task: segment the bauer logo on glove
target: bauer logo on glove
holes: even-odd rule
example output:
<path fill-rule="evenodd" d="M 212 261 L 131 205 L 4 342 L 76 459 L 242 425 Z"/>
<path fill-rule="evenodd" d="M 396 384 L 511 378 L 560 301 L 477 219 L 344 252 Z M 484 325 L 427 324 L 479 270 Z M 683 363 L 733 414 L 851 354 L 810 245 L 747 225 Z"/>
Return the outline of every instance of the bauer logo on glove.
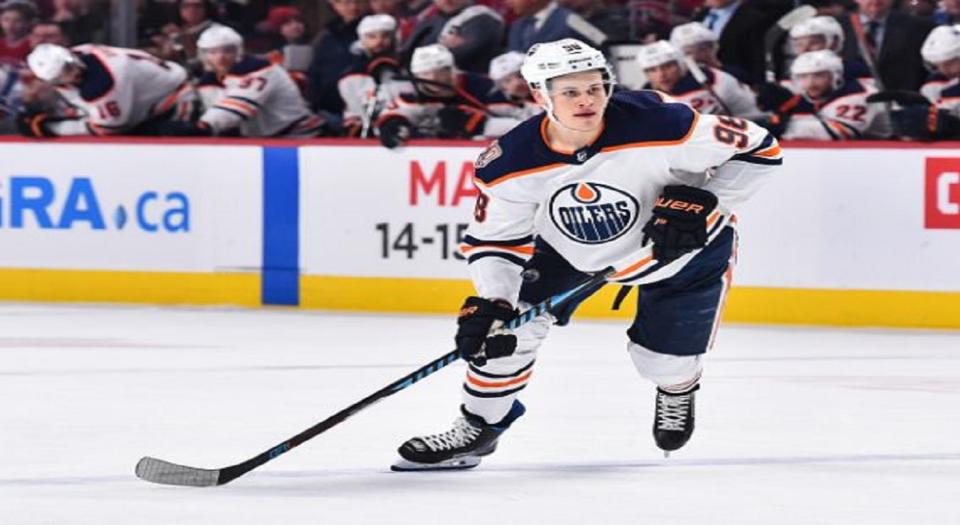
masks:
<path fill-rule="evenodd" d="M 707 221 L 709 216 L 718 205 L 718 199 L 713 193 L 696 187 L 677 185 L 665 186 L 654 207 L 652 216 L 643 229 L 644 236 L 643 245 L 652 240 L 654 257 L 658 260 L 665 261 L 673 260 L 691 251 L 704 247 L 707 241 Z"/>

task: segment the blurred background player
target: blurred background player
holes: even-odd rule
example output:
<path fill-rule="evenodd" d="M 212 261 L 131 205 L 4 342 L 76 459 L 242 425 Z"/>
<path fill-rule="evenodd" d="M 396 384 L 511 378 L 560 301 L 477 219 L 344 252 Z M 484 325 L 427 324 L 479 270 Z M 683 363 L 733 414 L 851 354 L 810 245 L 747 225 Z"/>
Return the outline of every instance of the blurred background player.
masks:
<path fill-rule="evenodd" d="M 358 41 L 351 50 L 355 58 L 354 65 L 338 80 L 338 90 L 345 103 L 343 115 L 343 125 L 348 135 L 357 136 L 367 127 L 378 99 L 377 94 L 378 88 L 400 75 L 400 65 L 396 47 L 397 21 L 391 15 L 380 14 L 365 16 L 358 26 Z"/>
<path fill-rule="evenodd" d="M 22 65 L 31 49 L 31 42 L 29 38 L 32 28 L 36 21 L 38 12 L 34 2 L 27 0 L 8 0 L 0 4 L 0 29 L 2 29 L 2 36 L 0 36 L 0 64 Z"/>
<path fill-rule="evenodd" d="M 451 138 L 483 134 L 483 127 L 487 113 L 486 102 L 493 91 L 493 83 L 487 77 L 460 71 L 456 68 L 453 54 L 440 43 L 417 48 L 413 54 L 410 65 L 414 88 L 397 94 L 384 111 L 379 114 L 376 125 L 377 133 L 382 144 L 389 148 L 397 147 L 410 138 L 439 136 Z M 459 106 L 473 110 L 465 122 L 453 129 L 442 129 L 439 113 L 446 106 Z"/>
<path fill-rule="evenodd" d="M 719 49 L 717 35 L 699 22 L 689 22 L 675 27 L 671 31 L 669 41 L 673 46 L 681 51 L 699 65 L 723 70 L 733 76 L 741 82 L 748 83 L 748 73 L 737 66 L 722 64 L 717 55 Z"/>
<path fill-rule="evenodd" d="M 797 93 L 780 107 L 776 113 L 763 123 L 775 136 L 787 139 L 838 140 L 851 140 L 869 136 L 881 136 L 887 133 L 882 114 L 883 109 L 880 104 L 872 104 L 867 101 L 868 96 L 877 92 L 871 85 L 866 85 L 855 79 L 845 79 L 842 60 L 832 51 L 821 50 L 805 53 L 797 57 L 791 67 L 791 82 L 793 92 Z"/>
<path fill-rule="evenodd" d="M 21 133 L 30 136 L 102 135 L 121 134 L 157 134 L 157 127 L 168 121 L 180 121 L 189 119 L 195 107 L 196 95 L 187 78 L 187 72 L 179 64 L 159 59 L 142 51 L 96 45 L 81 45 L 70 49 L 54 44 L 41 44 L 32 51 L 27 60 L 30 69 L 37 78 L 55 85 L 63 99 L 73 108 L 72 116 L 54 115 L 43 112 L 26 112 L 17 117 Z"/>
<path fill-rule="evenodd" d="M 22 111 L 23 103 L 23 85 L 18 68 L 7 65 L 0 64 L 0 134 L 11 134 L 16 133 L 16 116 Z"/>
<path fill-rule="evenodd" d="M 521 74 L 521 68 L 524 58 L 524 54 L 511 51 L 495 57 L 490 64 L 488 75 L 495 83 L 496 89 L 487 102 L 487 109 L 491 115 L 485 127 L 484 135 L 488 137 L 496 137 L 502 135 L 524 120 L 542 112 L 541 108 L 534 101 L 529 87 Z"/>
<path fill-rule="evenodd" d="M 245 137 L 314 137 L 327 133 L 326 120 L 315 115 L 309 110 L 299 90 L 287 71 L 280 65 L 261 58 L 245 55 L 243 49 L 243 38 L 234 30 L 225 26 L 213 26 L 202 33 L 197 42 L 200 55 L 210 71 L 200 78 L 197 86 L 203 106 L 203 113 L 197 123 L 178 129 L 172 129 L 171 134 L 219 135 L 236 133 Z"/>
<path fill-rule="evenodd" d="M 732 270 L 735 232 L 721 216 L 747 200 L 781 163 L 779 144 L 766 130 L 739 118 L 699 115 L 684 103 L 665 103 L 659 94 L 649 91 L 613 91 L 614 78 L 603 54 L 580 41 L 567 39 L 535 46 L 528 53 L 521 71 L 546 116 L 527 120 L 493 143 L 476 160 L 476 184 L 481 191 L 462 247 L 478 296 L 468 297 L 460 310 L 455 341 L 461 356 L 468 362 L 459 416 L 449 431 L 412 438 L 401 445 L 395 470 L 470 469 L 495 450 L 499 438 L 526 410 L 517 398 L 531 378 L 537 351 L 553 324 L 566 325 L 577 304 L 567 304 L 512 331 L 501 328 L 517 311 L 569 289 L 587 279 L 587 273 L 614 267 L 612 280 L 640 287 L 637 315 L 629 331 L 628 353 L 639 373 L 657 385 L 653 433 L 656 444 L 666 452 L 683 447 L 694 431 L 694 402 L 702 371 L 702 356 L 711 343 Z"/>
<path fill-rule="evenodd" d="M 649 80 L 647 87 L 661 91 L 703 113 L 735 116 L 740 117 L 757 117 L 760 113 L 754 101 L 754 93 L 730 74 L 714 67 L 704 66 L 702 70 L 705 77 L 704 83 L 699 82 L 688 69 L 683 53 L 668 42 L 662 40 L 642 47 L 637 52 L 637 63 Z"/>
<path fill-rule="evenodd" d="M 921 50 L 923 58 L 930 68 L 935 72 L 920 90 L 921 97 L 914 97 L 912 93 L 899 93 L 901 107 L 893 111 L 891 116 L 899 132 L 906 137 L 925 140 L 960 138 L 960 26 L 954 25 L 937 26 L 928 36 Z"/>

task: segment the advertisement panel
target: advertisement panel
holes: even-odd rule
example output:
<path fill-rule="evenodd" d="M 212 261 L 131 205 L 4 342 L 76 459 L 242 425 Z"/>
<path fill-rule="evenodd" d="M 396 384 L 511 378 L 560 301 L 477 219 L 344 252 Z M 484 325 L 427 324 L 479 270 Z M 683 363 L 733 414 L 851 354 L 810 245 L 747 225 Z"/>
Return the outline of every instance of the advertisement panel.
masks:
<path fill-rule="evenodd" d="M 222 147 L 175 145 L 117 144 L 108 145 L 0 143 L 0 232 L 0 268 L 211 272 L 220 271 L 254 271 L 260 267 L 261 249 L 262 152 L 260 147 Z"/>
<path fill-rule="evenodd" d="M 457 247 L 465 232 L 477 193 L 472 181 L 474 174 L 473 163 L 481 148 L 471 147 L 408 147 L 393 152 L 382 147 L 302 147 L 300 151 L 301 183 L 301 273 L 315 275 L 378 277 L 465 278 L 468 270 Z"/>

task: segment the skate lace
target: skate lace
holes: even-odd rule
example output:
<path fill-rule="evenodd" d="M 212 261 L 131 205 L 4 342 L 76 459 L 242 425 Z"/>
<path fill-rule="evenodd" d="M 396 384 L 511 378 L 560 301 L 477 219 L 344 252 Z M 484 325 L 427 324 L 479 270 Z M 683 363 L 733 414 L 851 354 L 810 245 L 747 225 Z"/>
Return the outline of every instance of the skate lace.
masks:
<path fill-rule="evenodd" d="M 668 431 L 683 431 L 690 403 L 690 395 L 671 396 L 660 393 L 658 396 L 658 405 L 657 409 L 658 419 L 658 429 Z"/>
<path fill-rule="evenodd" d="M 470 443 L 480 435 L 481 429 L 472 425 L 463 417 L 458 417 L 453 424 L 453 428 L 445 432 L 421 437 L 421 440 L 433 451 L 449 450 L 464 446 Z"/>

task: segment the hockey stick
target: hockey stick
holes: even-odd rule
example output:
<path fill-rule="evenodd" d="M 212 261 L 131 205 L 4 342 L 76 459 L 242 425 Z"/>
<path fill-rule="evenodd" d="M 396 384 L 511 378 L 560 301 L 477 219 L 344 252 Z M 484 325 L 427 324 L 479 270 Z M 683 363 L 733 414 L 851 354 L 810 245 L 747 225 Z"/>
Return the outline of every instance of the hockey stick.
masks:
<path fill-rule="evenodd" d="M 205 469 L 181 465 L 150 457 L 144 457 L 137 463 L 135 471 L 137 477 L 150 482 L 172 485 L 203 487 L 223 485 L 274 459 L 344 421 L 364 409 L 410 386 L 456 361 L 459 357 L 458 351 L 454 350 L 440 357 L 285 441 L 241 463 L 218 469 Z M 516 329 L 555 307 L 572 299 L 590 288 L 603 284 L 615 272 L 611 267 L 595 274 L 569 290 L 555 295 L 526 310 L 503 326 L 507 329 Z"/>
<path fill-rule="evenodd" d="M 684 62 L 687 67 L 696 81 L 707 90 L 707 91 L 718 103 L 725 115 L 733 116 L 733 114 L 727 105 L 718 95 L 713 89 L 709 83 L 706 75 L 696 62 L 689 56 L 684 56 Z"/>
<path fill-rule="evenodd" d="M 764 40 L 765 66 L 766 66 L 765 79 L 768 82 L 776 82 L 776 77 L 775 66 L 773 56 L 775 47 L 780 43 L 781 38 L 795 26 L 817 16 L 817 10 L 813 6 L 807 5 L 803 5 L 794 9 L 782 17 L 765 33 Z"/>

